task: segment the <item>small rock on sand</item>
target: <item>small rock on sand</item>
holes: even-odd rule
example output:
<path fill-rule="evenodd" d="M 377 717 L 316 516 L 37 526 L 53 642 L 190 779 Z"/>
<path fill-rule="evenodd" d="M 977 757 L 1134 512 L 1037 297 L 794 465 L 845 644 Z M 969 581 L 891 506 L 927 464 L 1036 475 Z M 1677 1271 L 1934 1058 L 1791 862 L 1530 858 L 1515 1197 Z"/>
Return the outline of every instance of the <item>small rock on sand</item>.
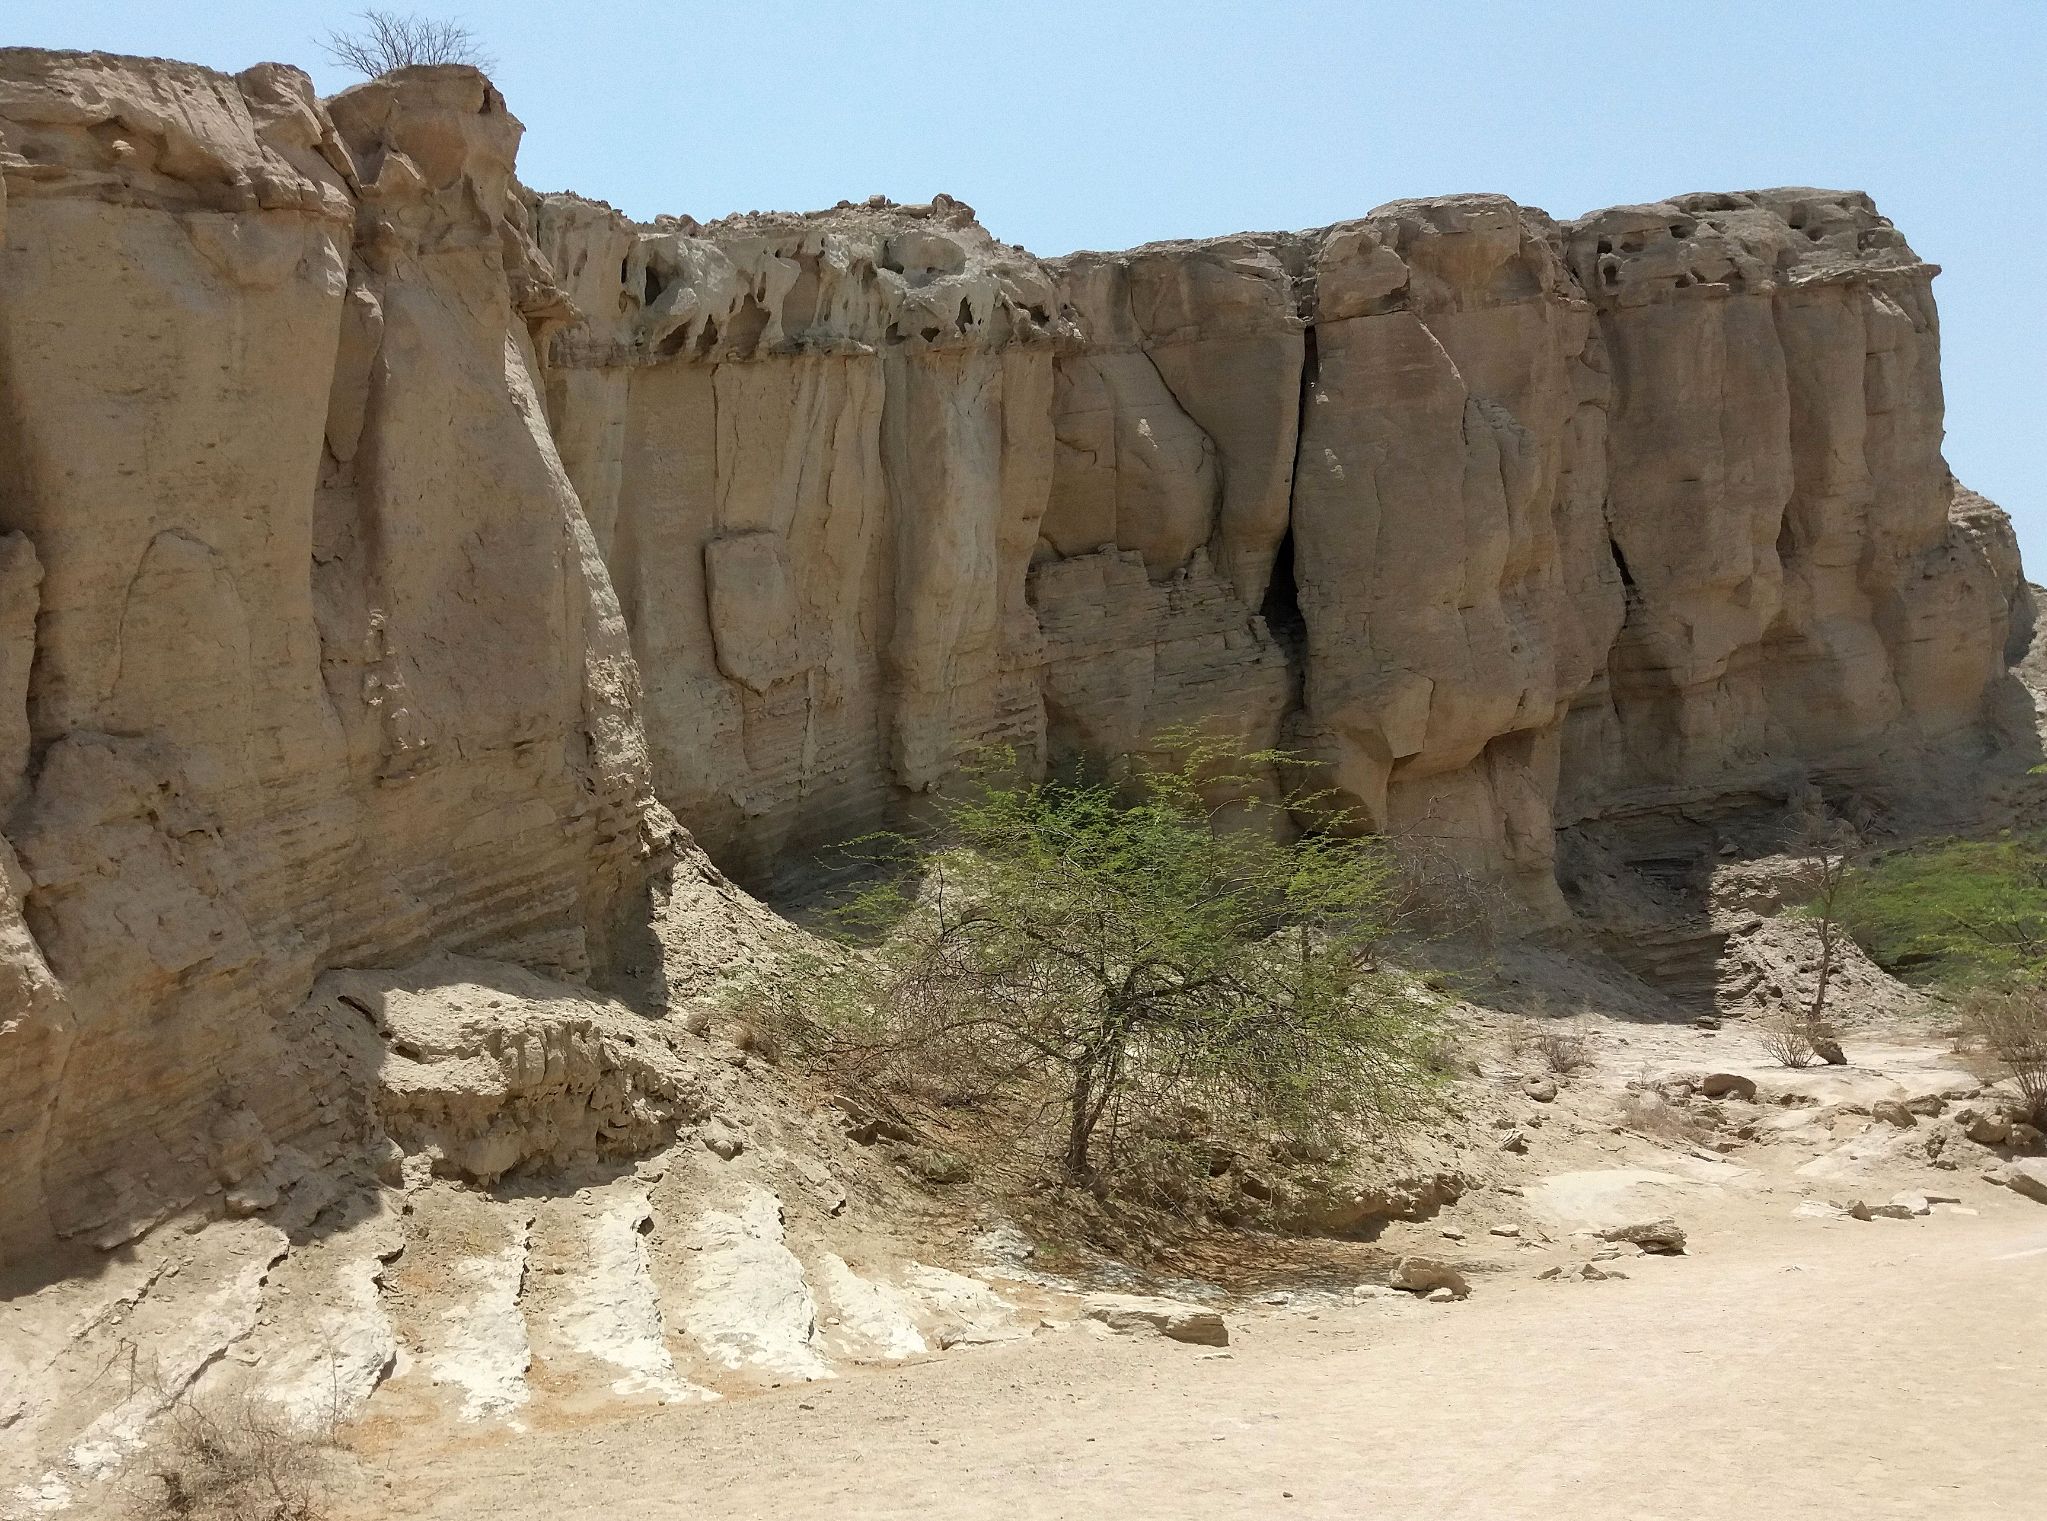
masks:
<path fill-rule="evenodd" d="M 1890 1219 L 1910 1219 L 1930 1212 L 1930 1206 L 1922 1196 L 1900 1194 L 1884 1204 L 1873 1204 L 1860 1200 L 1853 1201 L 1846 1208 L 1847 1215 L 1857 1220 Z"/>
<path fill-rule="evenodd" d="M 1149 1330 L 1174 1341 L 1219 1347 L 1229 1345 L 1228 1327 L 1220 1313 L 1207 1307 L 1159 1297 L 1127 1295 L 1100 1294 L 1089 1296 L 1083 1303 L 1083 1315 L 1116 1331 L 1131 1333 Z"/>
<path fill-rule="evenodd" d="M 1730 1097 L 1753 1103 L 1756 1096 L 1757 1086 L 1754 1080 L 1739 1074 L 1719 1072 L 1706 1075 L 1700 1081 L 1700 1091 L 1706 1098 L 1719 1098 Z"/>
<path fill-rule="evenodd" d="M 1684 1254 L 1687 1234 L 1673 1219 L 1665 1218 L 1651 1221 L 1632 1223 L 1600 1232 L 1601 1240 L 1634 1244 L 1646 1253 L 1670 1255 Z"/>
<path fill-rule="evenodd" d="M 2047 1205 L 2047 1160 L 2036 1158 L 2024 1158 L 2015 1160 L 1998 1170 L 1994 1180 L 2030 1199 Z"/>
<path fill-rule="evenodd" d="M 1398 1261 L 1388 1277 L 1390 1287 L 1426 1296 L 1439 1289 L 1448 1289 L 1456 1299 L 1466 1297 L 1470 1292 L 1469 1284 L 1458 1270 L 1436 1260 L 1419 1257 L 1404 1257 Z"/>
<path fill-rule="evenodd" d="M 2005 1116 L 1969 1107 L 1958 1111 L 1954 1119 L 1971 1141 L 1983 1146 L 1998 1146 L 2007 1143 L 2010 1137 L 2011 1123 Z"/>

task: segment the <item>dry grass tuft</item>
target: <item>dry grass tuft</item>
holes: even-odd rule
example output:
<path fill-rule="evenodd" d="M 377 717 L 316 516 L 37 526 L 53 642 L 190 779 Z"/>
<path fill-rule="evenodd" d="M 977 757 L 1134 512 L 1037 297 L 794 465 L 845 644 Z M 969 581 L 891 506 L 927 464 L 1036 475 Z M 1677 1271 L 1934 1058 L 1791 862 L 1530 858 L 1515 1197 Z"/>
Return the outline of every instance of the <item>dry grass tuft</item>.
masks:
<path fill-rule="evenodd" d="M 1758 1040 L 1766 1055 L 1782 1066 L 1789 1068 L 1804 1068 L 1819 1059 L 1815 1044 L 1815 1032 L 1810 1022 L 1801 1015 L 1781 1014 L 1762 1022 L 1758 1032 Z"/>
<path fill-rule="evenodd" d="M 1678 1144 L 1701 1145 L 1711 1134 L 1711 1128 L 1654 1091 L 1632 1091 L 1622 1100 L 1619 1111 L 1619 1123 L 1623 1128 L 1652 1139 Z"/>
<path fill-rule="evenodd" d="M 2034 1123 L 2047 1122 L 2047 989 L 2028 983 L 1975 990 L 1963 1003 L 1962 1012 L 1966 1042 L 1998 1076 L 2012 1079 Z"/>
<path fill-rule="evenodd" d="M 1514 1031 L 1511 1044 L 1515 1055 L 1538 1058 L 1550 1073 L 1568 1075 L 1592 1066 L 1591 1048 L 1585 1038 L 1570 1027 L 1546 1021 L 1526 1020 Z"/>
<path fill-rule="evenodd" d="M 207 1398 L 182 1395 L 166 1410 L 157 1440 L 139 1474 L 131 1514 L 138 1521 L 319 1521 L 327 1514 L 335 1439 L 331 1424 L 300 1420 L 254 1391 Z"/>

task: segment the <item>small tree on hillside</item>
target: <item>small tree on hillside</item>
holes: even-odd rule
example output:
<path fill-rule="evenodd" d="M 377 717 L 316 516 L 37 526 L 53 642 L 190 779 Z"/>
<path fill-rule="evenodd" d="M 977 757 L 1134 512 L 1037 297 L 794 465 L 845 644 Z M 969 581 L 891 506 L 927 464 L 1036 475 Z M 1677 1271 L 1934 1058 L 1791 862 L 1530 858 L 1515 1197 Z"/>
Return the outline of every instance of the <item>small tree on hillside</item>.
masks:
<path fill-rule="evenodd" d="M 1403 1112 L 1427 1085 L 1433 1031 L 1419 1000 L 1373 962 L 1395 914 L 1399 878 L 1389 852 L 1373 841 L 1325 832 L 1293 839 L 1283 804 L 1258 801 L 1253 777 L 1289 763 L 1278 754 L 1232 757 L 1214 744 L 1176 735 L 1177 762 L 1143 771 L 1129 784 L 989 781 L 968 795 L 940 801 L 941 844 L 909 852 L 910 871 L 857 895 L 843 914 L 870 942 L 837 964 L 799 959 L 771 980 L 770 999 L 802 1010 L 813 1029 L 986 1092 L 1050 1090 L 1058 1160 L 1069 1178 L 1085 1181 L 1105 1168 L 1097 1139 L 1125 1125 L 1158 1125 L 1195 1108 L 1220 1127 L 1312 1134 L 1334 1119 Z"/>
<path fill-rule="evenodd" d="M 330 31 L 320 45 L 332 60 L 371 79 L 404 67 L 420 65 L 463 64 L 486 70 L 495 65 L 472 30 L 458 22 L 378 9 L 366 9 L 356 14 L 357 27 Z"/>
<path fill-rule="evenodd" d="M 1851 831 L 1841 823 L 1815 811 L 1802 822 L 1797 848 L 1800 862 L 1798 876 L 1807 911 L 1816 926 L 1820 951 L 1813 997 L 1804 1021 L 1815 1039 L 1827 1034 L 1826 1003 L 1840 948 L 1842 896 L 1850 878 L 1856 841 Z"/>

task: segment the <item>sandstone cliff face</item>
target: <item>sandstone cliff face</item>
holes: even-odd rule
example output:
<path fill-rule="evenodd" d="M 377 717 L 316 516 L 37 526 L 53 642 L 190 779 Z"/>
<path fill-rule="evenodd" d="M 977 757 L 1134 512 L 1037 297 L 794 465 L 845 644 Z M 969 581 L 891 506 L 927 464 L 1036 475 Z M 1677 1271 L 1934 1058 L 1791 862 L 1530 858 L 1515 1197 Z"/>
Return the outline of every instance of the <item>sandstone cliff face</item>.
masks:
<path fill-rule="evenodd" d="M 507 190 L 519 125 L 473 70 L 418 71 L 319 104 L 298 71 L 266 65 L 232 78 L 181 65 L 16 51 L 0 53 L 0 138 L 6 190 L 0 284 L 0 800 L 10 804 L 0 930 L 0 1209 L 13 1245 L 50 1231 L 115 1240 L 234 1169 L 221 1156 L 247 1125 L 317 1148 L 323 1116 L 273 1026 L 324 966 L 388 962 L 446 943 L 582 972 L 605 953 L 613 904 L 636 874 L 647 802 L 634 666 L 602 563 L 549 436 L 532 372 L 533 300 Z"/>
<path fill-rule="evenodd" d="M 638 226 L 591 202 L 516 187 L 517 120 L 473 70 L 407 70 L 321 104 L 299 72 L 267 64 L 231 78 L 182 64 L 0 51 L 0 1226 L 13 1252 L 59 1237 L 116 1242 L 208 1188 L 252 1208 L 349 1126 L 280 1022 L 331 969 L 399 965 L 448 949 L 585 975 L 631 961 L 649 869 L 688 849 L 668 809 L 730 870 L 767 883 L 835 840 L 904 817 L 974 749 L 1008 743 L 1037 763 L 1129 755 L 1186 722 L 1309 753 L 1374 826 L 1449 841 L 1554 915 L 1559 827 L 1677 805 L 1700 810 L 1814 775 L 1870 788 L 1940 756 L 1982 754 L 2019 607 L 2016 559 L 1991 507 L 1966 499 L 1950 523 L 1930 269 L 1860 195 L 1805 190 L 1687 198 L 1559 223 L 1493 195 L 1396 204 L 1335 228 L 1041 260 L 993 240 L 958 201 Z"/>
<path fill-rule="evenodd" d="M 548 353 L 550 414 L 570 472 L 601 526 L 643 669 L 656 788 L 720 860 L 756 880 L 898 810 L 973 747 L 1001 739 L 1045 760 L 1139 751 L 1164 728 L 1193 721 L 1319 757 L 1333 786 L 1377 827 L 1451 842 L 1553 913 L 1555 829 L 1591 817 L 1752 796 L 1816 774 L 1854 786 L 1905 785 L 1927 758 L 1981 746 L 2018 579 L 1976 531 L 1949 521 L 1931 269 L 1860 194 L 1789 189 L 1617 208 L 1565 226 L 1495 195 L 1400 203 L 1331 228 L 1037 261 L 991 240 L 956 201 L 641 227 L 574 196 L 533 197 L 535 235 L 581 314 Z"/>

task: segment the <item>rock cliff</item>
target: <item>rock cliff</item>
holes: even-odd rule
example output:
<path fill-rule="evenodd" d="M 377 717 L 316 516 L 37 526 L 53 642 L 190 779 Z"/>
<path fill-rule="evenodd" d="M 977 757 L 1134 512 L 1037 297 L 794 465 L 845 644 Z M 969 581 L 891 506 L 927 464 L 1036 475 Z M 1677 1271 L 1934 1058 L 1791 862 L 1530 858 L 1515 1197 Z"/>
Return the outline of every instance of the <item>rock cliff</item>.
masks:
<path fill-rule="evenodd" d="M 834 840 L 904 817 L 976 747 L 1009 743 L 1037 763 L 1131 754 L 1183 722 L 1307 752 L 1376 827 L 1453 841 L 1555 916 L 1557 830 L 1591 820 L 1730 806 L 1808 780 L 1907 792 L 1924 768 L 1992 754 L 2023 587 L 2000 513 L 1954 488 L 1943 462 L 1934 273 L 1860 194 L 1806 190 L 1689 196 L 1562 223 L 1494 195 L 1398 203 L 1336 227 L 1042 260 L 993 239 L 956 200 L 641 226 L 597 204 L 516 184 L 517 119 L 472 69 L 408 69 L 321 103 L 303 73 L 7 49 L 0 60 L 0 1251 L 125 1240 L 195 1196 L 262 1206 L 263 1182 L 350 1143 L 352 1119 L 288 1020 L 323 973 L 462 952 L 583 976 L 642 974 L 650 879 L 712 880 L 693 839 L 743 880 L 770 884 Z"/>
<path fill-rule="evenodd" d="M 1197 721 L 1320 758 L 1332 784 L 1376 827 L 1459 842 L 1552 910 L 1555 829 L 1614 812 L 1706 807 L 1815 776 L 1909 792 L 1927 759 L 1979 756 L 2002 684 L 2016 566 L 1956 500 L 1943 458 L 1934 271 L 1859 193 L 1780 190 L 1680 198 L 1560 223 L 1495 195 L 1400 203 L 1328 229 L 1038 260 L 992 240 L 956 200 L 641 226 L 569 195 L 528 198 L 536 238 L 580 314 L 548 348 L 549 408 L 566 467 L 605 547 L 648 686 L 644 710 L 657 792 L 720 860 L 756 880 L 886 816 L 977 745 L 1010 741 L 1042 759 L 1130 753 L 1169 725 Z"/>
<path fill-rule="evenodd" d="M 248 1130 L 317 1150 L 327 1117 L 276 1025 L 324 967 L 396 963 L 443 945 L 586 973 L 610 955 L 619 907 L 670 830 L 648 793 L 635 666 L 608 575 L 544 420 L 532 348 L 553 292 L 533 275 L 508 189 L 520 125 L 473 70 L 427 70 L 318 102 L 299 71 L 266 64 L 231 78 L 182 64 L 0 51 L 0 217 L 0 675 L 0 799 L 8 805 L 0 918 L 0 1215 L 10 1247 L 79 1233 L 111 1245 L 235 1170 L 225 1156 Z"/>

